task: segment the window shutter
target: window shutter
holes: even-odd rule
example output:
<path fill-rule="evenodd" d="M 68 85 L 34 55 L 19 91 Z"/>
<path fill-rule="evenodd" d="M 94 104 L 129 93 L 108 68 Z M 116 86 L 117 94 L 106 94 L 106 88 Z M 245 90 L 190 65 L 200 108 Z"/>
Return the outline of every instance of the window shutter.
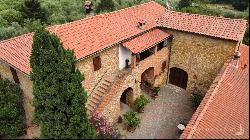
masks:
<path fill-rule="evenodd" d="M 98 56 L 93 59 L 94 71 L 96 71 L 100 69 L 101 67 L 101 60 L 100 56 Z"/>

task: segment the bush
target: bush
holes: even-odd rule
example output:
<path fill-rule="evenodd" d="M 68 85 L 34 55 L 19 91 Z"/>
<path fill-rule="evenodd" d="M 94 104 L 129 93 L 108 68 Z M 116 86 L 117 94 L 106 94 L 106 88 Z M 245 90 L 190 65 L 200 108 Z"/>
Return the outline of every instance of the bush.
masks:
<path fill-rule="evenodd" d="M 22 92 L 19 86 L 13 83 L 12 83 L 6 79 L 1 79 L 0 77 L 0 137 L 15 138 L 22 135 L 25 131 L 25 115 L 24 110 L 22 104 L 22 98 L 21 96 Z"/>
<path fill-rule="evenodd" d="M 115 9 L 115 2 L 114 4 L 113 0 L 101 0 L 100 4 L 99 2 L 96 8 L 96 13 L 99 13 L 103 11 L 108 12 L 114 11 Z"/>
<path fill-rule="evenodd" d="M 137 112 L 127 112 L 123 115 L 126 122 L 130 127 L 135 127 L 139 126 L 140 122 L 139 116 Z"/>
<path fill-rule="evenodd" d="M 137 99 L 136 97 L 135 104 L 136 108 L 138 109 L 142 108 L 148 104 L 149 103 L 150 103 L 149 101 L 144 95 L 140 95 Z"/>
<path fill-rule="evenodd" d="M 95 113 L 91 116 L 90 120 L 90 124 L 95 128 L 96 128 L 97 133 L 100 138 L 105 139 L 118 139 L 119 137 L 119 131 L 112 126 L 111 125 L 106 119 L 97 113 Z"/>
<path fill-rule="evenodd" d="M 191 0 L 180 0 L 178 4 L 178 8 L 181 9 L 185 7 L 187 7 L 191 6 L 192 2 Z"/>
<path fill-rule="evenodd" d="M 249 45 L 249 27 L 247 27 L 243 40 L 243 43 L 247 45 Z"/>
<path fill-rule="evenodd" d="M 203 99 L 205 97 L 199 94 L 191 94 L 191 99 L 194 104 L 194 107 L 197 108 L 198 108 L 198 107 Z"/>
<path fill-rule="evenodd" d="M 160 87 L 154 87 L 153 90 L 156 94 L 157 93 L 160 91 Z"/>
<path fill-rule="evenodd" d="M 233 0 L 232 3 L 232 7 L 233 5 L 234 9 L 241 11 L 242 11 L 246 10 L 249 5 L 249 1 L 247 0 Z"/>

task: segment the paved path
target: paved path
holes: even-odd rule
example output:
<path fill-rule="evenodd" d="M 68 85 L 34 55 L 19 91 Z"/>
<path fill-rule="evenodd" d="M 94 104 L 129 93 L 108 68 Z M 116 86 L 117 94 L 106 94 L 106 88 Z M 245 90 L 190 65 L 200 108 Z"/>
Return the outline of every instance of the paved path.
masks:
<path fill-rule="evenodd" d="M 123 138 L 132 139 L 158 139 L 169 138 L 178 139 L 180 135 L 178 133 L 177 126 L 179 121 L 184 119 L 188 122 L 192 115 L 194 110 L 193 111 L 192 104 L 189 99 L 189 95 L 183 90 L 175 86 L 171 85 L 167 85 L 163 87 L 162 87 L 158 97 L 156 100 L 150 100 L 151 102 L 145 108 L 145 112 L 140 114 L 141 122 L 140 126 L 136 129 L 133 133 L 127 132 Z"/>

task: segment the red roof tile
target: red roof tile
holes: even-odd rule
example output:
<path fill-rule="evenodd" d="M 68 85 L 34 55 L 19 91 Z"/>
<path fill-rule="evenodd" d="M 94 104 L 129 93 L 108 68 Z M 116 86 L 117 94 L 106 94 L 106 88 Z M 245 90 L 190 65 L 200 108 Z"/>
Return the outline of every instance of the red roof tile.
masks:
<path fill-rule="evenodd" d="M 247 22 L 246 20 L 238 19 L 234 19 L 219 17 L 210 16 L 194 14 L 178 12 L 172 11 L 170 10 L 166 10 L 165 14 L 161 17 L 159 18 L 158 22 L 159 26 L 167 27 L 167 28 L 179 30 L 184 31 L 201 34 L 225 39 L 236 40 L 236 41 L 241 40 L 244 34 L 246 27 Z"/>
<path fill-rule="evenodd" d="M 205 97 L 196 111 L 189 122 L 186 128 L 182 134 L 180 138 L 183 139 L 192 139 L 221 138 L 234 138 L 249 139 L 249 78 L 249 47 L 245 45 L 241 45 L 240 49 L 241 55 L 238 63 L 236 59 L 228 64 L 226 64 L 224 68 L 215 80 L 215 82 L 211 86 Z M 239 67 L 235 68 L 237 64 Z"/>
<path fill-rule="evenodd" d="M 127 48 L 131 51 L 136 54 L 137 53 L 141 52 L 146 49 L 165 39 L 169 36 L 169 34 L 159 29 L 154 29 L 140 36 L 123 43 L 123 46 Z"/>
<path fill-rule="evenodd" d="M 156 26 L 156 19 L 160 17 L 165 11 L 165 8 L 159 4 L 152 1 L 147 3 L 116 11 L 109 13 L 99 15 L 68 23 L 49 27 L 48 30 L 56 34 L 60 39 L 66 49 L 70 49 L 75 51 L 76 58 L 80 59 L 87 56 L 111 46 L 124 40 L 146 31 Z M 29 64 L 29 58 L 31 53 L 32 43 L 32 33 L 28 34 L 6 40 L 0 42 L 0 60 L 1 60 L 13 66 L 23 72 L 29 74 L 31 70 Z M 145 29 L 139 29 L 137 26 L 138 22 L 143 20 L 147 21 L 146 22 Z"/>

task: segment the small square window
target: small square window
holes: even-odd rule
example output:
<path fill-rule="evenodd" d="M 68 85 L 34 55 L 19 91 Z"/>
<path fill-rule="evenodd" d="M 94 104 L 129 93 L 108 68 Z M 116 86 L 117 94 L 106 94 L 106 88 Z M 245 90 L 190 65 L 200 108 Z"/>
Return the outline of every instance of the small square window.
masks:
<path fill-rule="evenodd" d="M 96 71 L 100 69 L 101 67 L 101 60 L 100 56 L 98 56 L 94 58 L 93 59 L 94 71 Z"/>

